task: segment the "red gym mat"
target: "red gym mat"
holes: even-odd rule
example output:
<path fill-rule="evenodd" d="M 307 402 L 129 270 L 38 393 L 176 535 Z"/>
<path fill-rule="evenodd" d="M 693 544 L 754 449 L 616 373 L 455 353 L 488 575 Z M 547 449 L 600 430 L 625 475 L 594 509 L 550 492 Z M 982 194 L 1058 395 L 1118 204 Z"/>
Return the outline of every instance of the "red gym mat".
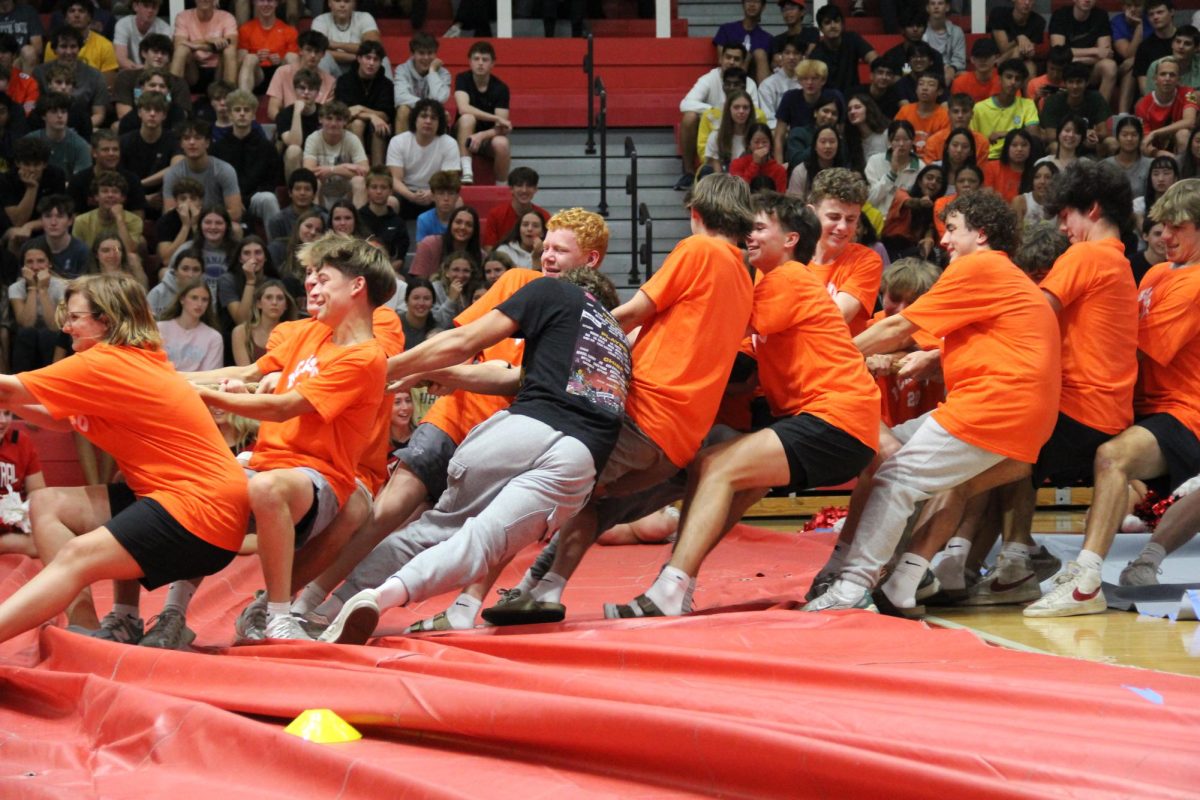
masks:
<path fill-rule="evenodd" d="M 199 591 L 190 615 L 202 653 L 165 652 L 95 641 L 48 626 L 0 646 L 0 797 L 10 797 L 333 798 L 432 797 L 890 797 L 1193 797 L 1200 782 L 1200 681 L 1188 677 L 1012 651 L 984 645 L 971 634 L 857 612 L 807 616 L 792 609 L 831 545 L 829 534 L 790 535 L 740 526 L 709 560 L 695 598 L 705 612 L 680 619 L 604 621 L 599 612 L 603 601 L 625 601 L 646 587 L 667 555 L 665 546 L 597 548 L 567 591 L 568 621 L 559 625 L 405 637 L 390 635 L 365 648 L 301 643 L 230 648 L 233 619 L 260 580 L 255 559 L 243 558 Z M 365 733 L 361 742 L 313 745 L 282 732 L 286 723 L 308 708 L 332 708 Z M 450 597 L 386 614 L 380 631 L 389 634 L 443 607 Z M 27 559 L 0 558 L 0 597 L 5 597 L 37 567 Z M 161 608 L 162 589 L 142 600 L 146 617 Z M 511 586 L 530 553 L 500 583 Z M 103 612 L 109 589 L 96 587 Z"/>

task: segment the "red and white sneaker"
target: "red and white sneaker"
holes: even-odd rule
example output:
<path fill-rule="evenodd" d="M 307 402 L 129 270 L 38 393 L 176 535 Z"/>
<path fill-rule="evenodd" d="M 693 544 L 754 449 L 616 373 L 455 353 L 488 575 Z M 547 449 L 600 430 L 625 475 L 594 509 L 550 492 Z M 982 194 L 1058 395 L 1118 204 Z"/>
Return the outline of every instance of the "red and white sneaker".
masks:
<path fill-rule="evenodd" d="M 1108 606 L 1097 575 L 1086 573 L 1073 561 L 1062 574 L 1055 579 L 1056 586 L 1040 599 L 1023 610 L 1024 617 L 1061 617 L 1104 613 Z"/>
<path fill-rule="evenodd" d="M 967 597 L 961 601 L 961 605 L 972 606 L 986 606 L 1025 603 L 1038 600 L 1042 595 L 1036 573 L 1029 559 L 1002 556 L 998 558 L 996 566 L 986 577 L 970 589 Z"/>

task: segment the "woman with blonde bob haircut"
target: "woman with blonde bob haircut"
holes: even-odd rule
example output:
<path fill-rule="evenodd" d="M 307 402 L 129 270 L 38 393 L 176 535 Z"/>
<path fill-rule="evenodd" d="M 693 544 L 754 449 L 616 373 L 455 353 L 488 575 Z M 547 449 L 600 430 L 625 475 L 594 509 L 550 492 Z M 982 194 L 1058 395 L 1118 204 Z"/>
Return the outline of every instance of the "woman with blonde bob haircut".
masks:
<path fill-rule="evenodd" d="M 66 610 L 69 623 L 98 638 L 137 644 L 144 627 L 138 614 L 138 582 L 151 589 L 180 578 L 213 573 L 225 567 L 237 553 L 246 529 L 249 511 L 246 480 L 196 391 L 170 366 L 143 290 L 134 278 L 121 273 L 82 276 L 69 284 L 58 314 L 62 330 L 71 337 L 74 356 L 35 371 L 0 376 L 0 405 L 42 426 L 60 430 L 75 430 L 113 456 L 127 483 L 44 489 L 32 495 L 30 514 L 33 539 L 45 568 L 0 606 L 0 642 L 32 628 Z M 117 580 L 113 609 L 100 624 L 86 587 L 103 578 Z"/>

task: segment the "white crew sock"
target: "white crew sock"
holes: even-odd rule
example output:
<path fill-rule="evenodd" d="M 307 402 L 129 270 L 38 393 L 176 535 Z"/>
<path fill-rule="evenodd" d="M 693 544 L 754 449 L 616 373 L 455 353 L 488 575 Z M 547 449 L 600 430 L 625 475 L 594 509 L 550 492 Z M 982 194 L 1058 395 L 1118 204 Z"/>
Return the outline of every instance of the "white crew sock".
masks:
<path fill-rule="evenodd" d="M 555 572 L 547 572 L 539 582 L 528 591 L 535 601 L 551 603 L 560 603 L 567 580 Z"/>
<path fill-rule="evenodd" d="M 465 629 L 474 627 L 476 617 L 481 606 L 481 601 L 465 593 L 461 593 L 451 605 L 445 611 L 448 620 L 455 629 Z"/>
<path fill-rule="evenodd" d="M 186 615 L 188 607 L 197 590 L 198 586 L 190 581 L 185 580 L 174 582 L 170 584 L 164 605 L 164 611 L 168 609 L 175 609 L 181 614 Z"/>
<path fill-rule="evenodd" d="M 286 601 L 281 603 L 267 602 L 267 622 L 268 626 L 276 620 L 285 617 L 290 616 L 291 612 L 291 603 Z"/>
<path fill-rule="evenodd" d="M 292 607 L 293 613 L 301 616 L 311 611 L 320 605 L 328 593 L 323 587 L 322 587 L 314 581 L 306 585 L 299 595 L 293 602 Z"/>
<path fill-rule="evenodd" d="M 912 608 L 916 606 L 915 595 L 922 578 L 929 567 L 929 563 L 926 559 L 911 553 L 905 553 L 898 561 L 890 577 L 883 587 L 883 591 L 891 602 L 898 608 Z"/>
<path fill-rule="evenodd" d="M 1007 542 L 1002 545 L 1000 555 L 1007 558 L 1018 559 L 1024 562 L 1028 562 L 1031 557 L 1031 549 L 1027 544 L 1016 542 Z"/>
<path fill-rule="evenodd" d="M 661 571 L 652 586 L 644 593 L 647 598 L 654 602 L 662 612 L 670 617 L 691 612 L 691 585 L 693 579 L 680 569 L 667 565 Z"/>
<path fill-rule="evenodd" d="M 1137 559 L 1138 560 L 1151 563 L 1156 569 L 1160 567 L 1167 554 L 1164 548 L 1159 544 L 1152 542 L 1148 542 Z"/>
<path fill-rule="evenodd" d="M 405 605 L 409 599 L 409 592 L 399 576 L 393 575 L 387 579 L 379 589 L 379 604 L 381 610 Z"/>
<path fill-rule="evenodd" d="M 1080 568 L 1079 586 L 1087 592 L 1099 586 L 1101 582 L 1101 571 L 1103 564 L 1103 557 L 1093 552 L 1085 549 L 1080 551 L 1076 559 L 1076 563 Z"/>
<path fill-rule="evenodd" d="M 472 156 L 469 155 L 460 157 L 460 163 L 463 176 L 473 176 L 473 167 Z"/>

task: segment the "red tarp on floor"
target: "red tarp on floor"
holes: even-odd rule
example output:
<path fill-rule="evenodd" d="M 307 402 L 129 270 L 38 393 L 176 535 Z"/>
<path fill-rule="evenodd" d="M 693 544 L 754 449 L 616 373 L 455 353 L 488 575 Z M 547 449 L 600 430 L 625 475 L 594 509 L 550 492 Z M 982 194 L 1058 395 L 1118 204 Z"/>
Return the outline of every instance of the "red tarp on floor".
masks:
<path fill-rule="evenodd" d="M 201 589 L 190 613 L 202 653 L 165 652 L 98 642 L 49 626 L 0 646 L 0 797 L 342 798 L 361 797 L 671 797 L 700 794 L 733 797 L 1195 797 L 1200 783 L 1200 681 L 1180 676 L 998 649 L 969 634 L 857 612 L 812 616 L 791 610 L 832 543 L 826 534 L 794 536 L 742 526 L 711 557 L 696 595 L 699 607 L 723 611 L 670 620 L 602 621 L 600 603 L 627 600 L 647 585 L 666 556 L 665 546 L 599 548 L 590 556 L 565 596 L 571 612 L 564 625 L 381 639 L 368 648 L 299 643 L 230 648 L 232 621 L 259 581 L 256 560 L 246 557 Z M 283 733 L 283 726 L 304 709 L 328 707 L 361 728 L 364 740 L 317 746 Z M 37 566 L 24 558 L 0 558 L 0 597 L 7 597 Z M 396 634 L 411 620 L 443 608 L 444 599 L 386 614 L 380 632 Z M 142 601 L 147 617 L 161 608 L 162 589 Z"/>

